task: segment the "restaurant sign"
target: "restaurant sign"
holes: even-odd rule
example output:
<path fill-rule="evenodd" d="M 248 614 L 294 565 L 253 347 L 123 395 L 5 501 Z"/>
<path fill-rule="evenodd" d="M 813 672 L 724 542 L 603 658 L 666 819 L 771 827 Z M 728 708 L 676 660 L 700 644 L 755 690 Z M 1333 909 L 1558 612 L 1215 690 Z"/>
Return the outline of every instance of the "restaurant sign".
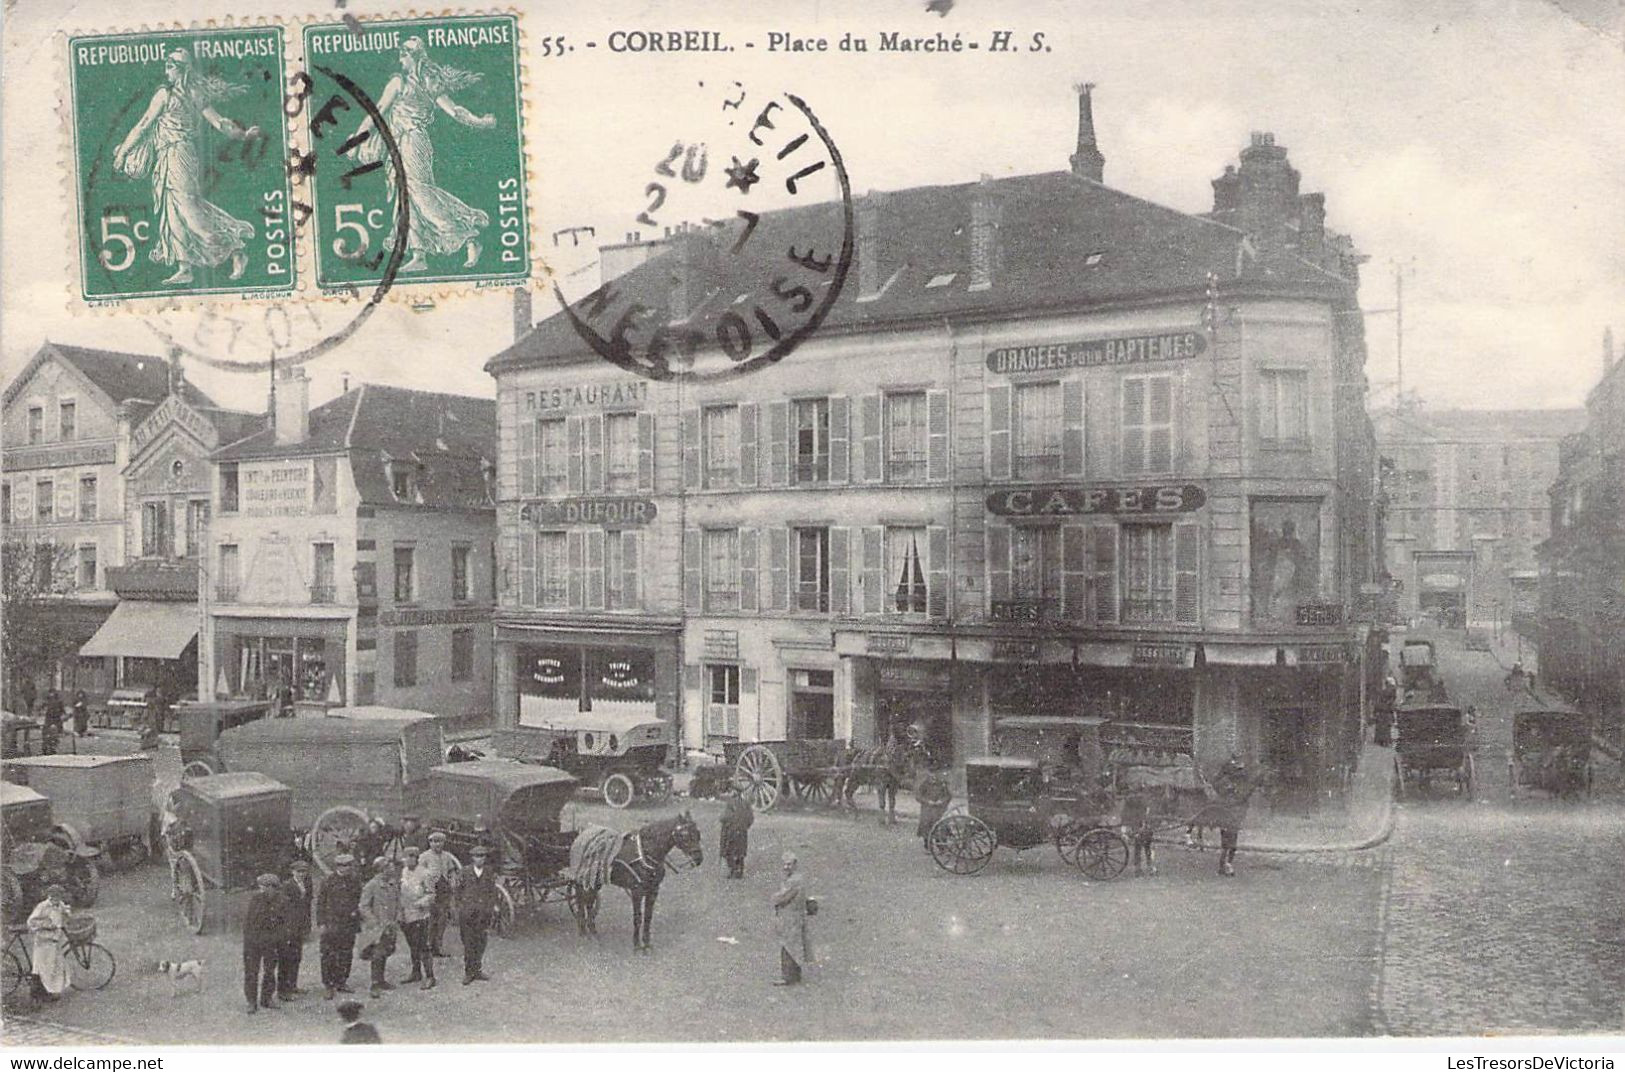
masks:
<path fill-rule="evenodd" d="M 541 526 L 588 525 L 594 524 L 617 529 L 629 526 L 643 526 L 653 521 L 657 515 L 657 505 L 649 499 L 614 497 L 594 497 L 547 501 L 534 501 L 521 505 L 521 519 Z"/>
<path fill-rule="evenodd" d="M 1096 514 L 1168 514 L 1194 511 L 1205 505 L 1205 492 L 1195 484 L 1123 487 L 1090 487 L 1064 486 L 997 490 L 986 496 L 986 507 L 993 515 L 1015 517 L 1060 517 Z"/>
<path fill-rule="evenodd" d="M 986 363 L 991 372 L 1002 375 L 1060 371 L 1079 368 L 1126 365 L 1191 359 L 1202 353 L 1206 347 L 1205 335 L 1195 330 L 1169 333 L 998 348 L 989 352 Z"/>

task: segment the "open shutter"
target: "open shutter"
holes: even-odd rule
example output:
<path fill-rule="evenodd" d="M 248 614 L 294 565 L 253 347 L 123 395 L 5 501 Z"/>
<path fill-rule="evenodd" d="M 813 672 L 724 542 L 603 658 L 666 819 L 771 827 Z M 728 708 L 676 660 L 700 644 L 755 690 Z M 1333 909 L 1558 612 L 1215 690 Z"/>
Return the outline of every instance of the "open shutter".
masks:
<path fill-rule="evenodd" d="M 641 609 L 639 562 L 639 541 L 640 533 L 636 531 L 623 531 L 620 536 L 622 543 L 622 596 L 625 609 Z"/>
<path fill-rule="evenodd" d="M 567 478 L 567 490 L 572 494 L 582 494 L 585 490 L 583 431 L 583 419 L 578 416 L 566 418 L 566 438 L 568 463 Z"/>
<path fill-rule="evenodd" d="M 605 422 L 602 414 L 589 414 L 584 419 L 584 431 L 586 462 L 586 486 L 589 493 L 601 493 L 605 486 Z"/>
<path fill-rule="evenodd" d="M 690 528 L 684 531 L 683 542 L 683 576 L 684 604 L 687 610 L 698 614 L 702 609 L 702 529 Z"/>
<path fill-rule="evenodd" d="M 754 403 L 741 403 L 738 408 L 739 430 L 739 484 L 743 487 L 754 487 L 758 484 L 759 462 L 759 421 L 758 406 Z"/>
<path fill-rule="evenodd" d="M 700 450 L 701 438 L 701 413 L 699 409 L 693 408 L 685 411 L 683 418 L 683 453 L 684 487 L 689 490 L 698 490 L 702 487 Z"/>
<path fill-rule="evenodd" d="M 836 526 L 829 529 L 830 567 L 830 610 L 834 615 L 845 616 L 851 614 L 850 605 L 851 588 L 850 571 L 850 536 L 848 528 Z"/>
<path fill-rule="evenodd" d="M 988 388 L 988 478 L 994 480 L 1009 480 L 1012 474 L 1011 387 L 1006 384 Z"/>
<path fill-rule="evenodd" d="M 1118 528 L 1115 524 L 1091 525 L 1090 549 L 1091 553 L 1090 569 L 1093 589 L 1093 620 L 1098 623 L 1108 623 L 1117 621 L 1117 550 Z"/>
<path fill-rule="evenodd" d="M 655 487 L 655 470 L 654 466 L 656 426 L 655 413 L 641 412 L 637 415 L 639 450 L 638 485 L 640 491 L 653 491 Z"/>
<path fill-rule="evenodd" d="M 538 606 L 537 589 L 537 543 L 541 535 L 533 530 L 522 534 L 518 539 L 520 558 L 519 570 L 520 590 L 520 606 L 527 608 Z"/>
<path fill-rule="evenodd" d="M 950 581 L 950 553 L 948 531 L 945 526 L 927 526 L 927 560 L 927 609 L 929 618 L 944 619 L 948 616 Z"/>
<path fill-rule="evenodd" d="M 1146 418 L 1146 379 L 1142 377 L 1126 377 L 1122 382 L 1122 451 L 1121 468 L 1126 475 L 1145 472 L 1147 461 L 1145 428 Z"/>
<path fill-rule="evenodd" d="M 570 531 L 566 537 L 568 578 L 568 602 L 570 607 L 580 609 L 584 607 L 585 599 L 585 533 L 581 531 Z"/>
<path fill-rule="evenodd" d="M 759 713 L 759 705 L 758 670 L 748 667 L 742 667 L 740 671 L 740 683 L 739 704 L 729 708 L 730 720 L 726 735 L 736 738 L 740 737 L 740 720 L 741 712 L 748 711 L 754 715 Z"/>
<path fill-rule="evenodd" d="M 862 529 L 862 585 L 863 591 L 862 610 L 864 614 L 879 614 L 884 612 L 885 603 L 884 546 L 885 528 L 878 526 L 869 526 Z"/>
<path fill-rule="evenodd" d="M 874 483 L 884 480 L 884 469 L 882 449 L 883 400 L 880 394 L 864 395 L 860 400 L 861 452 L 863 461 L 862 478 L 865 482 Z"/>
<path fill-rule="evenodd" d="M 787 611 L 789 604 L 788 588 L 789 582 L 789 528 L 780 526 L 768 530 L 770 590 L 770 609 L 776 611 Z"/>
<path fill-rule="evenodd" d="M 1061 614 L 1065 620 L 1082 621 L 1088 617 L 1088 582 L 1087 525 L 1061 525 L 1062 589 L 1062 601 Z"/>
<path fill-rule="evenodd" d="M 1174 380 L 1172 376 L 1164 375 L 1147 379 L 1147 402 L 1146 463 L 1148 472 L 1163 473 L 1171 471 L 1173 467 L 1173 404 Z"/>
<path fill-rule="evenodd" d="M 746 612 L 757 612 L 759 608 L 759 595 L 758 531 L 754 529 L 741 529 L 739 533 L 739 576 L 740 609 Z"/>
<path fill-rule="evenodd" d="M 951 461 L 949 451 L 949 434 L 950 416 L 948 391 L 927 391 L 926 398 L 928 446 L 928 479 L 933 482 L 943 482 L 948 480 Z"/>
<path fill-rule="evenodd" d="M 829 471 L 831 483 L 842 484 L 850 482 L 850 401 L 846 396 L 832 395 L 829 399 L 829 448 L 830 454 Z"/>
<path fill-rule="evenodd" d="M 1197 623 L 1200 617 L 1200 525 L 1195 523 L 1179 523 L 1174 526 L 1175 606 L 1176 621 L 1183 623 Z"/>
<path fill-rule="evenodd" d="M 585 532 L 586 558 L 586 605 L 588 609 L 603 610 L 605 603 L 605 556 L 606 532 L 601 529 L 592 529 Z"/>
<path fill-rule="evenodd" d="M 790 437 L 789 422 L 789 404 L 785 401 L 767 403 L 767 441 L 765 448 L 769 462 L 770 479 L 764 482 L 777 487 L 789 484 Z"/>
<path fill-rule="evenodd" d="M 1085 471 L 1084 396 L 1084 385 L 1081 379 L 1069 379 L 1062 383 L 1062 471 L 1065 476 L 1083 476 Z"/>
<path fill-rule="evenodd" d="M 989 523 L 986 529 L 986 543 L 989 605 L 988 612 L 992 615 L 992 602 L 1009 600 L 1011 588 L 1011 533 L 1008 525 Z"/>
<path fill-rule="evenodd" d="M 537 424 L 532 418 L 520 417 L 518 424 L 518 441 L 519 475 L 518 495 L 522 497 L 534 496 L 537 492 Z"/>

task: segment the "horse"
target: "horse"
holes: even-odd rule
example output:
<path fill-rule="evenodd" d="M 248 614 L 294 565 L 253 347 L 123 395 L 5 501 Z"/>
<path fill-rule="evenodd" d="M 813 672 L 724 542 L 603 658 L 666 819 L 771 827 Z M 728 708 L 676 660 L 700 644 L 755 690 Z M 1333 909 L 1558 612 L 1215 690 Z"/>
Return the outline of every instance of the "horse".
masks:
<path fill-rule="evenodd" d="M 904 784 L 915 785 L 923 771 L 928 769 L 926 748 L 922 742 L 897 742 L 895 756 L 890 746 L 880 745 L 864 748 L 848 748 L 841 768 L 832 781 L 832 803 L 856 811 L 854 796 L 859 788 L 880 789 L 887 786 L 894 792 Z"/>
<path fill-rule="evenodd" d="M 584 829 L 574 840 L 571 849 L 572 912 L 577 922 L 579 936 L 596 935 L 600 890 L 606 882 L 626 890 L 632 903 L 634 952 L 651 953 L 650 933 L 656 898 L 668 867 L 667 856 L 673 849 L 681 850 L 696 868 L 704 863 L 700 829 L 687 810 L 677 815 L 651 822 L 628 834 L 594 826 Z"/>

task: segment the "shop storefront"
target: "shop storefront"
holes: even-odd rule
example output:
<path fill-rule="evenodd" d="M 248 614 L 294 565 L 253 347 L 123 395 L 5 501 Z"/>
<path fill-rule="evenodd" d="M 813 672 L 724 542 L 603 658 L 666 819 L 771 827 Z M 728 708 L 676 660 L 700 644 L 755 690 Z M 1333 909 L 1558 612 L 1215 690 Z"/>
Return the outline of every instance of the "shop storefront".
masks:
<path fill-rule="evenodd" d="M 235 619 L 217 618 L 216 693 L 225 696 L 261 699 L 280 695 L 284 689 L 290 689 L 295 702 L 336 706 L 346 703 L 345 671 L 348 622 L 341 620 Z"/>
<path fill-rule="evenodd" d="M 612 713 L 631 718 L 656 718 L 675 723 L 678 713 L 677 643 L 674 633 L 593 632 L 499 624 L 496 637 L 498 728 L 558 726 L 576 723 L 595 713 Z"/>

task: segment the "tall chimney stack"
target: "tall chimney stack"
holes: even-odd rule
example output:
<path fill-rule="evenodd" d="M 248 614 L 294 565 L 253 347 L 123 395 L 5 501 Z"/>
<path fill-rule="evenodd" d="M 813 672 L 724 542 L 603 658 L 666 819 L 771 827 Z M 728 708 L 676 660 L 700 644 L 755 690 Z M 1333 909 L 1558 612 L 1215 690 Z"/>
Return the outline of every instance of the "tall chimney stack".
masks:
<path fill-rule="evenodd" d="M 1075 175 L 1099 183 L 1103 182 L 1104 157 L 1098 148 L 1092 114 L 1092 90 L 1095 84 L 1086 82 L 1075 85 L 1078 98 L 1079 115 L 1077 149 L 1070 157 L 1071 169 Z"/>
<path fill-rule="evenodd" d="M 299 366 L 282 371 L 280 390 L 275 391 L 274 412 L 275 441 L 278 446 L 303 443 L 309 436 L 309 381 L 305 370 Z"/>

